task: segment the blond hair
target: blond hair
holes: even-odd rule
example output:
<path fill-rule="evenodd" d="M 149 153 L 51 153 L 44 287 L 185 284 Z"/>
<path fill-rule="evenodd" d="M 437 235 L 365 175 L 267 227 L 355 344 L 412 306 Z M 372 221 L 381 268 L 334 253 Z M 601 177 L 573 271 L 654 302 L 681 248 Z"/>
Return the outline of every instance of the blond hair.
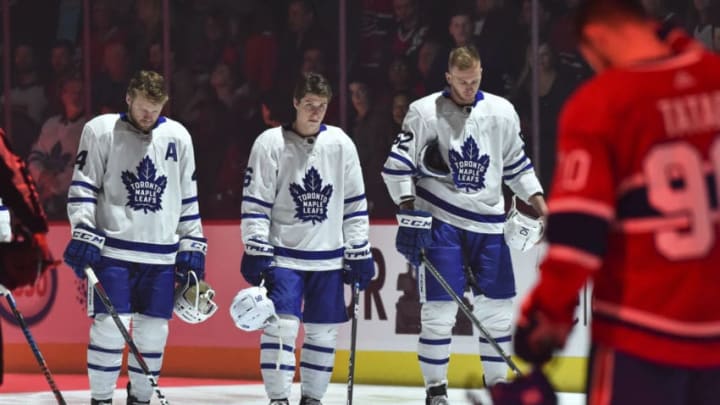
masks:
<path fill-rule="evenodd" d="M 463 46 L 455 48 L 450 52 L 448 63 L 448 69 L 455 67 L 461 70 L 465 70 L 473 68 L 478 64 L 480 64 L 480 57 L 477 50 L 474 46 L 470 45 L 468 46 Z"/>
<path fill-rule="evenodd" d="M 130 97 L 134 99 L 137 95 L 141 95 L 153 103 L 164 104 L 168 99 L 168 95 L 165 88 L 165 81 L 163 76 L 157 72 L 142 70 L 136 73 L 130 80 L 127 92 Z"/>

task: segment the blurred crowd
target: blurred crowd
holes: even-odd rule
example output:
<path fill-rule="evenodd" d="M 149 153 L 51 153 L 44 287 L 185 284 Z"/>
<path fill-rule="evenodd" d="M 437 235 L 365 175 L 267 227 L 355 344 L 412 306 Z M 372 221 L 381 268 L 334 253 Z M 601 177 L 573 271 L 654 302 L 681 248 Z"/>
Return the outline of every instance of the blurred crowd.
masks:
<path fill-rule="evenodd" d="M 533 141 L 528 134 L 539 133 L 540 154 L 534 158 L 544 187 L 549 187 L 555 160 L 555 122 L 561 106 L 572 91 L 591 73 L 576 50 L 571 14 L 579 0 L 540 0 L 538 66 L 534 66 L 531 49 L 531 0 L 347 0 L 347 20 L 339 24 L 339 0 L 171 0 L 166 14 L 162 0 L 90 0 L 89 44 L 84 44 L 82 0 L 10 0 L 10 49 L 2 49 L 3 57 L 11 60 L 9 103 L 3 100 L 2 120 L 11 117 L 11 127 L 7 128 L 14 150 L 26 160 L 38 185 L 40 196 L 51 219 L 66 219 L 65 202 L 80 134 L 85 121 L 96 114 L 126 111 L 125 93 L 130 75 L 137 69 L 149 69 L 164 73 L 169 66 L 170 101 L 167 114 L 187 126 L 194 140 L 201 214 L 204 219 L 239 219 L 243 173 L 253 140 L 262 130 L 293 120 L 292 85 L 302 72 L 314 71 L 326 75 L 339 93 L 339 40 L 341 28 L 347 36 L 348 104 L 341 106 L 338 97 L 333 98 L 325 121 L 338 126 L 343 112 L 349 117 L 345 130 L 355 140 L 364 171 L 371 218 L 394 218 L 395 210 L 379 173 L 411 101 L 444 88 L 448 53 L 453 46 L 475 44 L 481 55 L 483 67 L 482 90 L 508 98 L 518 110 L 529 151 Z M 709 48 L 720 51 L 720 0 L 645 0 L 646 6 L 658 19 L 682 26 Z M 531 85 L 535 68 L 539 82 L 540 127 L 533 131 L 531 116 Z M 85 83 L 88 65 L 91 81 Z"/>

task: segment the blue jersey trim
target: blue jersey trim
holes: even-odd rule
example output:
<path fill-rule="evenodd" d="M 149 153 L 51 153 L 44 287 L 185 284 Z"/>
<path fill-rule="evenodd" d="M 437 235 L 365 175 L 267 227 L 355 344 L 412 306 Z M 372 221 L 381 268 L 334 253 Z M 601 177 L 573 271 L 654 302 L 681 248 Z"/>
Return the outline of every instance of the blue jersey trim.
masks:
<path fill-rule="evenodd" d="M 159 254 L 168 254 L 175 253 L 179 247 L 179 243 L 171 244 L 157 244 L 138 242 L 133 242 L 115 238 L 106 237 L 105 246 L 118 249 Z"/>
<path fill-rule="evenodd" d="M 265 214 L 257 214 L 249 213 L 247 214 L 243 214 L 241 215 L 241 219 L 264 219 L 269 220 L 270 218 Z"/>
<path fill-rule="evenodd" d="M 179 220 L 180 222 L 184 222 L 193 220 L 197 220 L 201 219 L 200 214 L 195 214 L 193 215 L 181 216 Z"/>
<path fill-rule="evenodd" d="M 182 200 L 182 205 L 190 204 L 191 203 L 196 202 L 198 201 L 198 197 L 196 196 L 188 198 Z"/>
<path fill-rule="evenodd" d="M 287 248 L 279 247 L 275 247 L 274 252 L 275 256 L 287 257 L 289 258 L 307 260 L 324 260 L 340 258 L 344 257 L 344 248 L 327 251 L 307 251 Z"/>
<path fill-rule="evenodd" d="M 524 163 L 528 158 L 526 155 L 523 155 L 521 159 L 520 159 L 516 162 L 504 167 L 503 170 L 506 171 L 510 171 L 514 169 Z"/>
<path fill-rule="evenodd" d="M 382 174 L 383 173 L 391 175 L 414 175 L 416 171 L 412 170 L 400 170 L 385 168 L 385 166 L 382 170 Z"/>
<path fill-rule="evenodd" d="M 99 191 L 99 188 L 89 183 L 81 181 L 72 181 L 70 186 L 77 186 L 88 189 L 96 193 L 100 192 Z"/>
<path fill-rule="evenodd" d="M 451 214 L 474 221 L 484 223 L 505 223 L 505 214 L 500 214 L 495 215 L 491 214 L 480 214 L 458 207 L 447 202 L 434 195 L 425 189 L 418 186 L 417 191 L 417 196 L 421 198 Z"/>
<path fill-rule="evenodd" d="M 70 203 L 90 203 L 97 204 L 97 200 L 96 198 L 88 197 L 71 197 L 73 198 L 68 198 L 67 202 Z"/>
<path fill-rule="evenodd" d="M 364 216 L 368 216 L 368 211 L 357 211 L 343 216 L 343 220 L 345 220 L 356 217 Z"/>
<path fill-rule="evenodd" d="M 415 165 L 409 160 L 401 155 L 398 154 L 394 152 L 391 152 L 388 156 L 403 163 L 407 166 L 412 170 L 415 171 L 416 169 Z"/>
<path fill-rule="evenodd" d="M 273 204 L 264 201 L 253 197 L 248 196 L 244 196 L 241 201 L 244 201 L 254 203 L 267 208 L 272 208 Z"/>
<path fill-rule="evenodd" d="M 344 200 L 344 204 L 347 204 L 365 199 L 366 197 L 365 193 L 357 196 L 348 198 Z"/>
<path fill-rule="evenodd" d="M 533 164 L 531 163 L 529 163 L 519 171 L 511 175 L 503 176 L 503 180 L 508 181 L 506 180 L 511 180 L 521 174 L 533 168 Z"/>

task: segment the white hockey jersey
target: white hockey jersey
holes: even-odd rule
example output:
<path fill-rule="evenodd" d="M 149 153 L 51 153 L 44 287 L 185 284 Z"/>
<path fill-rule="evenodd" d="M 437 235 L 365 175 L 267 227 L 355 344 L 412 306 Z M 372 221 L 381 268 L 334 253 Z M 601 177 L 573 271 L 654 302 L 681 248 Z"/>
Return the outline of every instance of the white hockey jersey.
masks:
<path fill-rule="evenodd" d="M 162 116 L 150 134 L 144 134 L 129 123 L 125 114 L 106 114 L 94 118 L 85 125 L 81 137 L 72 181 L 68 194 L 68 215 L 72 228 L 82 223 L 106 233 L 106 241 L 101 255 L 131 262 L 154 264 L 174 264 L 180 238 L 202 238 L 202 229 L 197 200 L 194 154 L 190 135 L 181 124 Z"/>
<path fill-rule="evenodd" d="M 246 243 L 250 238 L 269 242 L 274 247 L 275 263 L 278 267 L 309 271 L 334 270 L 341 269 L 345 245 L 369 240 L 369 222 L 362 173 L 356 148 L 351 139 L 338 127 L 322 125 L 319 133 L 312 137 L 301 137 L 289 127 L 278 127 L 266 130 L 256 139 L 251 152 L 245 178 L 242 208 L 242 240 Z"/>
<path fill-rule="evenodd" d="M 398 204 L 402 196 L 416 196 L 416 209 L 428 211 L 436 218 L 459 228 L 480 233 L 502 233 L 505 219 L 502 183 L 507 184 L 514 193 L 524 200 L 537 193 L 542 193 L 542 188 L 535 174 L 531 161 L 524 151 L 520 131 L 519 119 L 512 105 L 505 99 L 488 93 L 478 92 L 474 106 L 459 106 L 452 100 L 447 92 L 436 92 L 412 103 L 402 125 L 402 131 L 396 139 L 383 169 L 383 177 L 393 200 Z M 439 150 L 451 173 L 444 177 L 423 177 L 417 168 L 421 150 L 428 143 L 438 141 Z"/>

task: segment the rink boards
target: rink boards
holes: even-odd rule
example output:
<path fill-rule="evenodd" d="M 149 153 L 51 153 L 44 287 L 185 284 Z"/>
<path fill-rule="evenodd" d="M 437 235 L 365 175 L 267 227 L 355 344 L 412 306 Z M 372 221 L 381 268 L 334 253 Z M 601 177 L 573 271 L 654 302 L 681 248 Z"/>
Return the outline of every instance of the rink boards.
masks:
<path fill-rule="evenodd" d="M 394 248 L 396 226 L 390 223 L 373 223 L 370 236 L 379 275 L 361 297 L 357 348 L 356 381 L 361 383 L 419 385 L 422 381 L 416 353 L 419 316 L 415 275 Z M 207 279 L 217 292 L 216 300 L 221 308 L 215 316 L 203 324 L 189 325 L 175 318 L 171 322 L 171 329 L 163 371 L 164 375 L 223 378 L 259 378 L 259 334 L 244 332 L 235 328 L 228 314 L 228 308 L 235 294 L 247 285 L 238 271 L 242 252 L 239 223 L 208 223 L 204 229 L 209 241 L 207 263 Z M 86 293 L 84 282 L 80 282 L 68 267 L 61 265 L 54 271 L 46 273 L 34 287 L 17 290 L 14 295 L 51 370 L 55 373 L 81 373 L 85 371 L 89 320 L 86 315 Z M 576 326 L 565 350 L 546 368 L 558 389 L 577 392 L 584 383 L 588 333 L 589 293 L 582 292 Z M 450 384 L 454 386 L 479 386 L 482 373 L 478 353 L 478 333 L 461 314 L 454 332 L 449 374 Z M 37 372 L 38 367 L 19 328 L 11 324 L 13 318 L 3 299 L 0 311 L 3 322 L 6 370 L 10 372 Z M 512 252 L 518 291 L 515 306 L 535 280 L 542 246 L 525 253 Z M 350 329 L 349 323 L 340 330 L 337 360 L 333 376 L 334 381 L 341 382 L 346 379 Z M 51 226 L 49 242 L 56 258 L 60 258 L 69 237 L 69 227 L 63 223 Z"/>

